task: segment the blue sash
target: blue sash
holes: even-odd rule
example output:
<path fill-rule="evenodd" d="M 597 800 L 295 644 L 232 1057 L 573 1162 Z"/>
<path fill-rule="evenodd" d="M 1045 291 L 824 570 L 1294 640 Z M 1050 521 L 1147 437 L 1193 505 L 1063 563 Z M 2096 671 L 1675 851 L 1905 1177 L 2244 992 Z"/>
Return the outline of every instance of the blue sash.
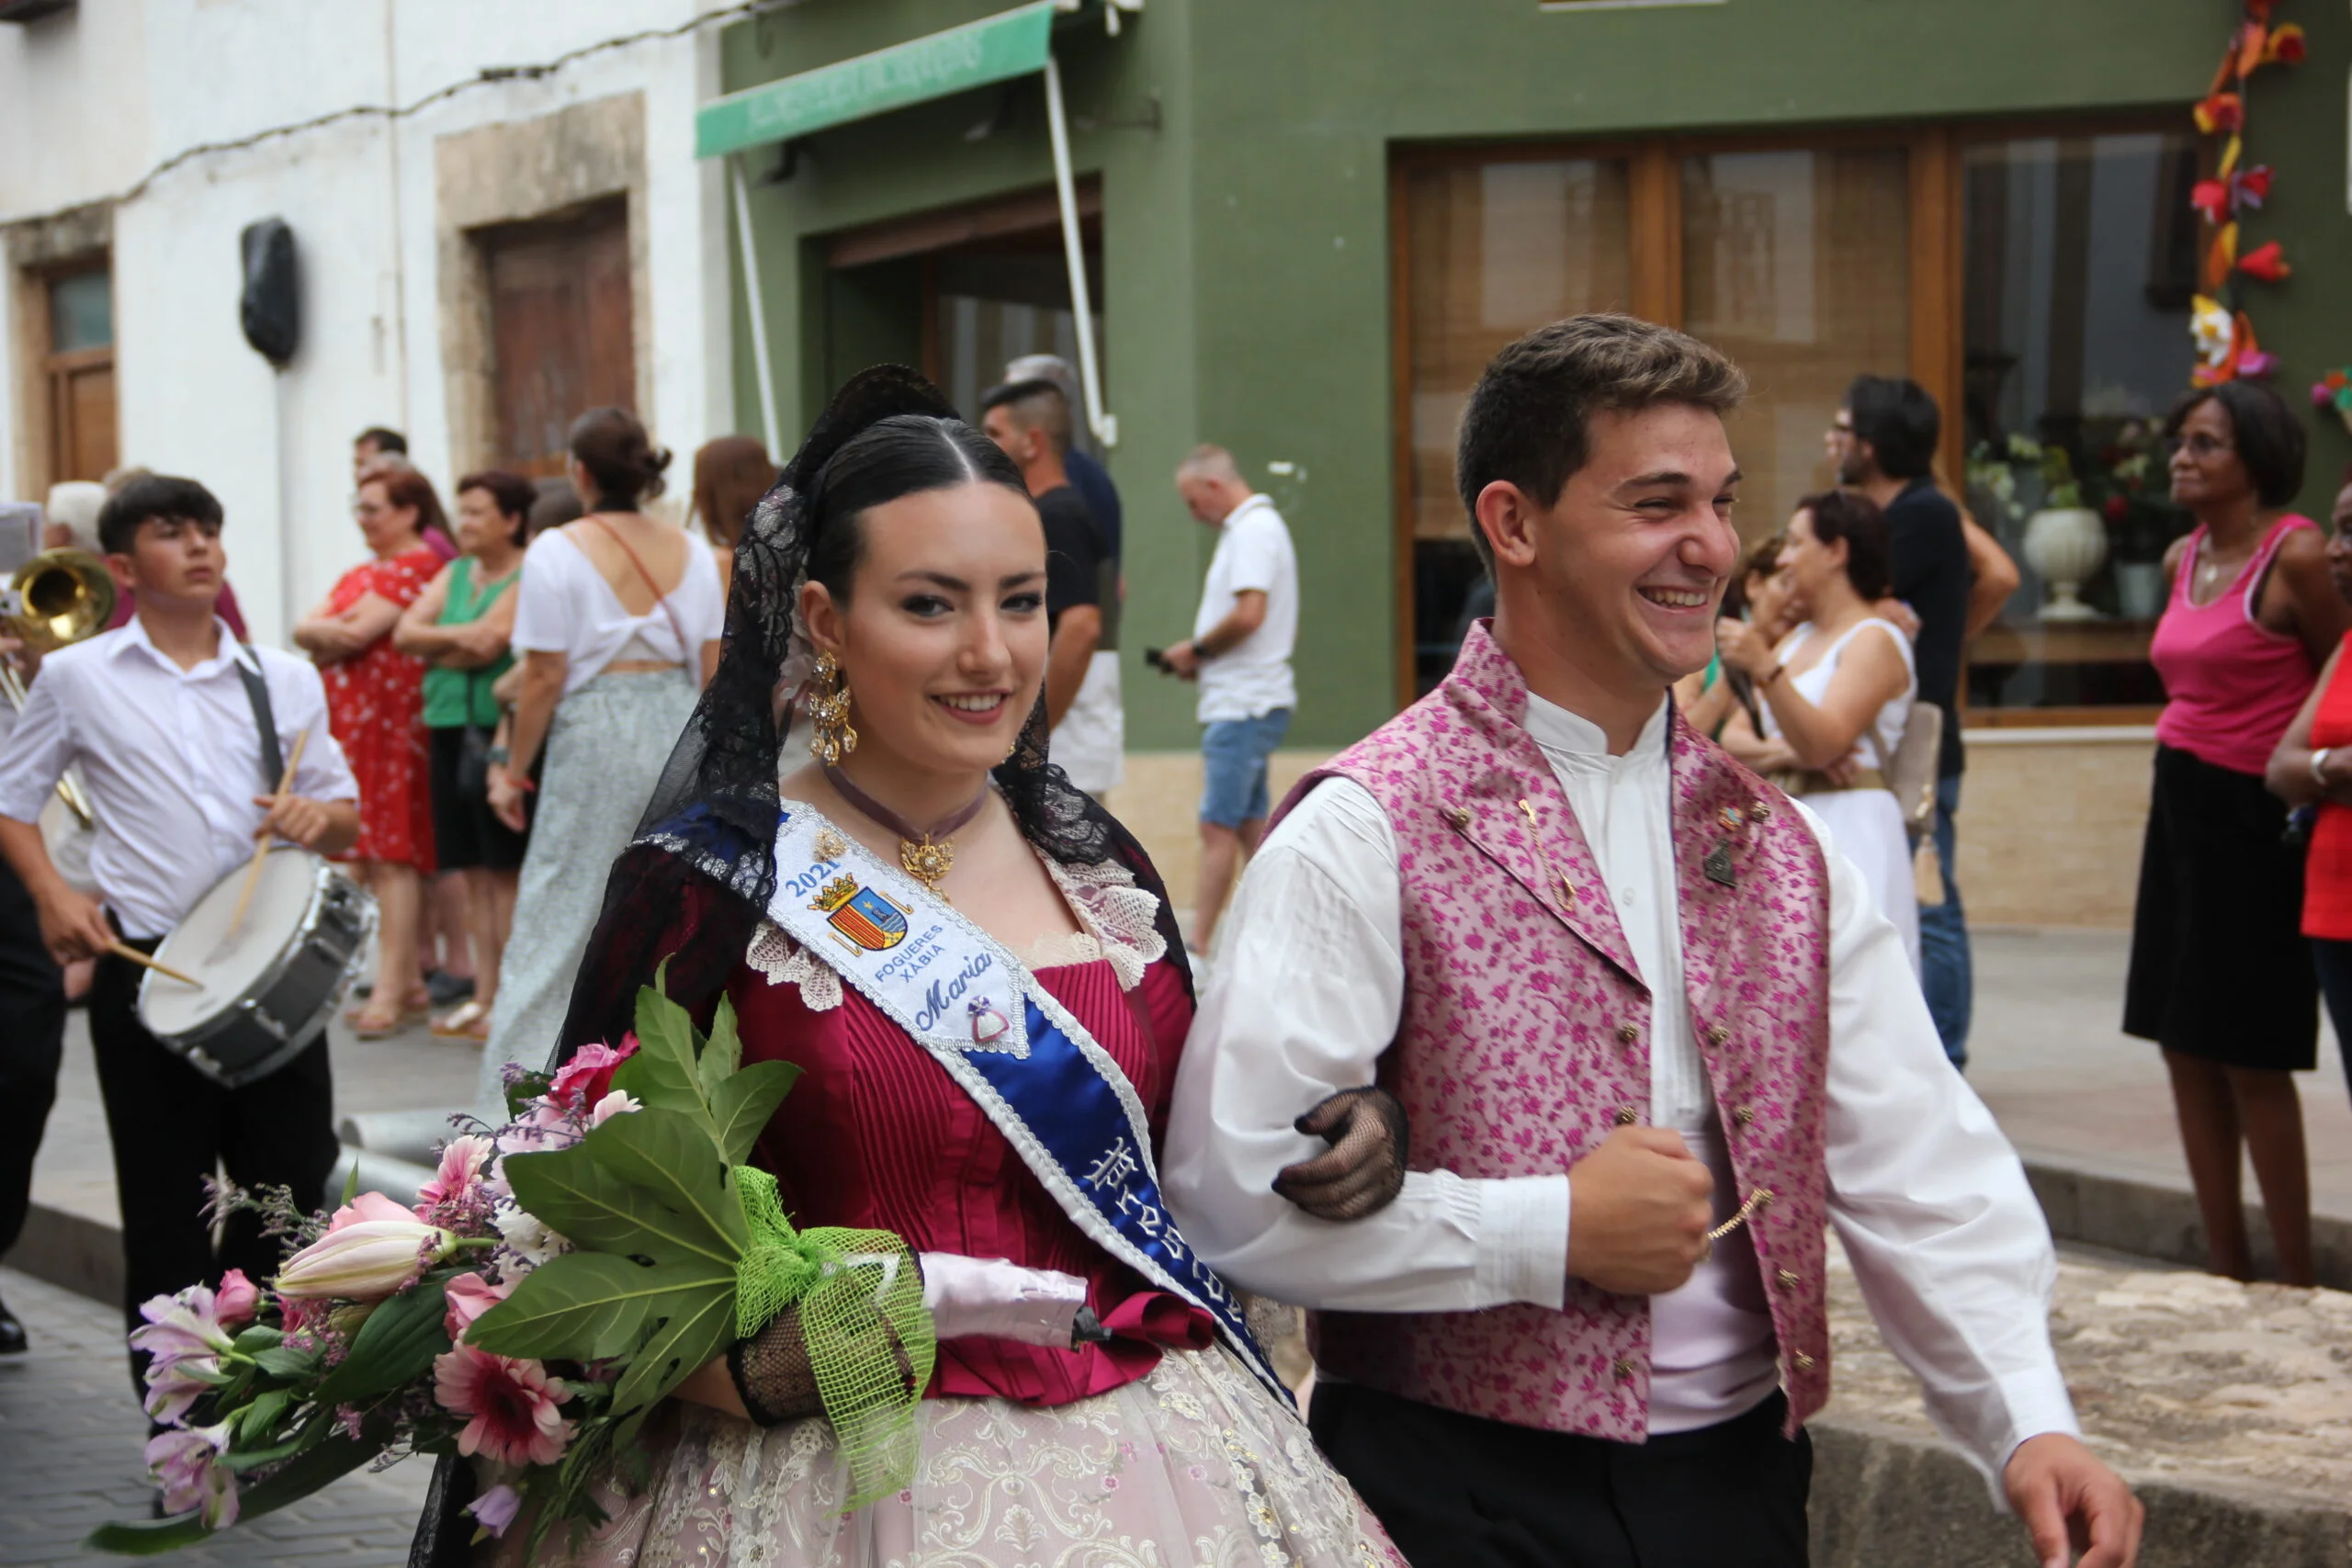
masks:
<path fill-rule="evenodd" d="M 1159 1190 L 1144 1105 L 1129 1079 L 1089 1032 L 1004 947 L 901 871 L 871 855 L 814 810 L 796 804 L 784 814 L 774 840 L 776 888 L 767 917 L 863 994 L 927 1051 L 985 1113 L 1079 1230 L 1153 1284 L 1211 1314 L 1230 1348 L 1287 1404 L 1290 1396 L 1248 1328 L 1240 1302 L 1183 1237 Z"/>

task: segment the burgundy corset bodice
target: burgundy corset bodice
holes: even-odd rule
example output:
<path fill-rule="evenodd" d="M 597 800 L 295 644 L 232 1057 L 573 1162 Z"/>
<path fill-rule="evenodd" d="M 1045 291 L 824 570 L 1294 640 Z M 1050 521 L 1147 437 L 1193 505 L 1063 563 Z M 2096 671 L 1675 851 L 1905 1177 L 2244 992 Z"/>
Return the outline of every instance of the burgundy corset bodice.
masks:
<path fill-rule="evenodd" d="M 761 1139 L 753 1159 L 777 1176 L 785 1209 L 797 1224 L 889 1229 L 913 1249 L 998 1258 L 1088 1279 L 1091 1306 L 1117 1338 L 1069 1351 L 972 1339 L 942 1342 L 932 1396 L 1001 1396 L 1035 1404 L 1058 1405 L 1137 1380 L 1152 1369 L 1163 1347 L 1206 1345 L 1212 1329 L 1207 1315 L 1152 1289 L 1080 1233 L 1026 1168 L 1014 1149 L 932 1057 L 853 987 L 836 1008 L 812 1012 L 796 984 L 775 984 L 749 966 L 739 968 L 728 988 L 739 1014 L 745 1060 L 790 1060 L 805 1071 Z M 1133 996 L 1121 992 L 1111 964 L 1100 961 L 1037 971 L 1038 981 L 1081 1022 L 1133 1081 L 1148 1110 L 1156 1145 L 1193 1009 L 1181 980 L 1165 962 L 1152 964 Z"/>

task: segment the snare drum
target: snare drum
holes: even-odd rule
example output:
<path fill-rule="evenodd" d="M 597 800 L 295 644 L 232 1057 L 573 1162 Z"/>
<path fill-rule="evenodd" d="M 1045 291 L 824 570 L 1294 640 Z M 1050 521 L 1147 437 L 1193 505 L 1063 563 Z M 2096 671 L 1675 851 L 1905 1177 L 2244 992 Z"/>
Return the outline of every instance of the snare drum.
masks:
<path fill-rule="evenodd" d="M 150 970 L 141 980 L 138 1001 L 139 1021 L 161 1043 L 225 1087 L 236 1088 L 266 1076 L 300 1054 L 323 1029 L 356 974 L 377 919 L 373 897 L 322 858 L 298 847 L 277 846 L 266 856 L 243 919 L 233 935 L 228 929 L 248 873 L 243 864 L 207 892 L 155 952 L 156 962 L 203 982 L 198 988 Z"/>

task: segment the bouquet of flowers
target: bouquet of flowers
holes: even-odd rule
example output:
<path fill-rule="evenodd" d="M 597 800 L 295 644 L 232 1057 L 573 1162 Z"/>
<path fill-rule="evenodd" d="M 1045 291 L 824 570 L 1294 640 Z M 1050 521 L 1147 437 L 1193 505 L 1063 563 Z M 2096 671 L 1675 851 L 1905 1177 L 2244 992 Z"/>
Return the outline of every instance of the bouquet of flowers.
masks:
<path fill-rule="evenodd" d="M 149 1353 L 147 1410 L 166 1426 L 145 1454 L 172 1518 L 103 1526 L 92 1546 L 140 1555 L 170 1551 L 307 1495 L 362 1465 L 420 1453 L 486 1460 L 498 1478 L 469 1509 L 481 1530 L 499 1536 L 527 1514 L 533 1548 L 555 1524 L 590 1527 L 605 1518 L 590 1483 L 608 1463 L 628 1485 L 649 1480 L 637 1432 L 653 1405 L 697 1369 L 790 1306 L 798 1306 L 818 1384 L 858 1485 L 852 1506 L 899 1487 L 910 1471 L 913 1403 L 929 1379 L 935 1348 L 922 1272 L 899 1238 L 883 1232 L 794 1229 L 782 1214 L 773 1177 L 742 1163 L 800 1070 L 781 1061 L 743 1065 L 731 1007 L 722 999 L 707 1037 L 655 987 L 640 992 L 634 1032 L 615 1046 L 589 1044 L 553 1075 L 513 1075 L 507 1125 L 454 1137 L 415 1208 L 349 1187 L 333 1214 L 303 1215 L 288 1195 L 222 1194 L 224 1203 L 254 1208 L 296 1248 L 266 1288 L 232 1270 L 217 1291 L 199 1286 L 146 1303 L 131 1344 Z"/>

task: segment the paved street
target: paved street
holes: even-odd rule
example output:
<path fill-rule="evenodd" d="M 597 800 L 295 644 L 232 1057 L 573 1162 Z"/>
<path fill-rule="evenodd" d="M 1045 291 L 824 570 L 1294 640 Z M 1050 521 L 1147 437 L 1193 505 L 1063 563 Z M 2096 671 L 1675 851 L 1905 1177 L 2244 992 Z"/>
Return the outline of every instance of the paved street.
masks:
<path fill-rule="evenodd" d="M 146 1426 L 128 1386 L 118 1318 L 96 1303 L 12 1270 L 0 1269 L 0 1294 L 26 1323 L 33 1347 L 24 1357 L 0 1358 L 0 1566 L 113 1563 L 126 1560 L 83 1549 L 82 1538 L 107 1519 L 143 1519 L 151 1504 L 141 1456 Z M 304 1564 L 313 1568 L 391 1568 L 403 1562 L 430 1475 L 424 1463 L 409 1461 L 379 1475 L 359 1474 L 220 1540 L 167 1559 L 180 1568 L 233 1568 L 251 1563 Z"/>

